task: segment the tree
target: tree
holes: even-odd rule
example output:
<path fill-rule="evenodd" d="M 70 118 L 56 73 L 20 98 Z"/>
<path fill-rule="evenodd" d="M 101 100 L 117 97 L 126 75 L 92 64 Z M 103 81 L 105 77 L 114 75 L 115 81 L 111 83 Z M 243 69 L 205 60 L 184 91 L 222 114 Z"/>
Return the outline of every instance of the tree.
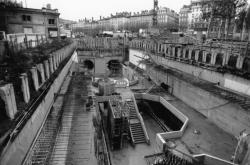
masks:
<path fill-rule="evenodd" d="M 203 0 L 201 6 L 202 4 L 202 17 L 203 19 L 208 21 L 209 22 L 208 29 L 208 33 L 207 33 L 208 35 L 211 27 L 211 22 L 212 22 L 217 19 L 221 20 L 221 25 L 222 27 L 222 22 L 225 21 L 225 28 L 224 32 L 225 38 L 226 39 L 228 35 L 228 29 L 233 19 L 235 19 L 239 13 L 238 11 L 242 9 L 243 7 L 247 5 L 247 0 Z M 208 7 L 208 11 L 207 9 Z"/>

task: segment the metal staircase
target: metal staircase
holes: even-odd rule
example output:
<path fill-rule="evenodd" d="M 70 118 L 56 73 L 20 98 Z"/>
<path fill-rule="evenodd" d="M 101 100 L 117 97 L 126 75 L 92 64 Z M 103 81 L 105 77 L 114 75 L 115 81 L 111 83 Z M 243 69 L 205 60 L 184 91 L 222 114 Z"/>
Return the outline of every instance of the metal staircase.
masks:
<path fill-rule="evenodd" d="M 133 144 L 143 143 L 147 143 L 146 136 L 143 129 L 141 121 L 140 121 L 138 116 L 136 110 L 135 104 L 133 100 L 127 100 L 126 102 L 129 107 L 130 112 L 129 117 L 130 126 L 129 127 L 132 140 Z"/>

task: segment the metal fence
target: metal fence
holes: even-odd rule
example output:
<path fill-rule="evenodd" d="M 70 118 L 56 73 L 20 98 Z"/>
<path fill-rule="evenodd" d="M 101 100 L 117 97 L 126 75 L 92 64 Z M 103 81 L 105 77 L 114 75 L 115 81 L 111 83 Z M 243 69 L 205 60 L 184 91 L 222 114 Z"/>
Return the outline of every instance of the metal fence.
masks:
<path fill-rule="evenodd" d="M 35 33 L 29 34 L 20 33 L 16 34 L 7 34 L 7 40 L 9 44 L 8 44 L 10 49 L 16 52 L 22 50 L 24 50 L 30 48 L 35 47 L 43 43 L 47 42 L 47 38 L 46 38 L 45 34 Z"/>

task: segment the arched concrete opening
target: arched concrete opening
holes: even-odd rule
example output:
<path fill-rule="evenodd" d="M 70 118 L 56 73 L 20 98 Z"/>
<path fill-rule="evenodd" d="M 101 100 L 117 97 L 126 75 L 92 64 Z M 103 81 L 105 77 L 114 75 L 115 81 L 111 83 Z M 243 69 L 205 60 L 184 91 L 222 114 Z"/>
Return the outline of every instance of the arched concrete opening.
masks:
<path fill-rule="evenodd" d="M 222 66 L 223 62 L 223 54 L 222 53 L 218 53 L 216 57 L 215 64 L 215 65 Z"/>
<path fill-rule="evenodd" d="M 192 50 L 191 57 L 192 60 L 195 60 L 195 50 Z"/>
<path fill-rule="evenodd" d="M 198 60 L 198 62 L 202 62 L 203 56 L 203 51 L 199 51 Z"/>
<path fill-rule="evenodd" d="M 242 70 L 246 71 L 246 72 L 250 73 L 250 58 L 246 57 L 243 62 Z"/>
<path fill-rule="evenodd" d="M 189 50 L 187 49 L 186 48 L 185 57 L 186 58 L 188 59 L 189 57 Z"/>
<path fill-rule="evenodd" d="M 113 74 L 120 74 L 122 69 L 122 66 L 119 60 L 111 60 L 107 63 L 108 67 L 108 68 L 112 75 Z"/>
<path fill-rule="evenodd" d="M 178 57 L 178 47 L 175 47 L 175 57 Z"/>
<path fill-rule="evenodd" d="M 161 83 L 160 85 L 164 90 L 168 91 L 169 87 L 170 86 L 164 83 Z"/>
<path fill-rule="evenodd" d="M 211 61 L 211 54 L 209 52 L 206 56 L 206 63 L 210 63 Z"/>
<path fill-rule="evenodd" d="M 236 56 L 230 56 L 229 58 L 228 65 L 229 67 L 236 68 L 237 60 L 238 57 Z"/>
<path fill-rule="evenodd" d="M 85 60 L 84 63 L 84 68 L 87 68 L 89 70 L 93 70 L 94 68 L 94 63 L 90 60 Z"/>

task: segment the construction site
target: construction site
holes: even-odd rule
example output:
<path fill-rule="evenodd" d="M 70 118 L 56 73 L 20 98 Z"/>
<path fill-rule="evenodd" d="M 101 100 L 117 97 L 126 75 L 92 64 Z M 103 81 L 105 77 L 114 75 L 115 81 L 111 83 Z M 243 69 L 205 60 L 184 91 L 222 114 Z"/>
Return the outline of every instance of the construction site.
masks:
<path fill-rule="evenodd" d="M 247 102 L 247 97 L 227 90 L 214 83 L 191 77 L 195 75 L 181 72 L 175 68 L 166 67 L 163 58 L 182 64 L 179 49 L 176 56 L 167 58 L 167 46 L 157 42 L 148 40 L 140 40 L 136 39 L 131 41 L 122 39 L 86 37 L 77 41 L 76 48 L 70 60 L 61 86 L 56 94 L 50 110 L 45 116 L 40 129 L 29 147 L 26 146 L 25 142 L 29 135 L 22 132 L 18 135 L 20 143 L 16 143 L 16 146 L 9 145 L 1 161 L 5 164 L 29 164 L 86 164 L 125 165 L 130 164 L 147 165 L 218 165 L 237 164 L 241 162 L 248 162 L 249 151 L 245 148 L 247 141 L 243 140 L 239 142 L 236 137 L 245 128 L 244 121 L 237 119 L 246 117 L 247 111 L 237 107 L 247 108 L 247 104 L 239 104 L 238 99 Z M 203 65 L 196 65 L 192 62 L 183 64 L 206 69 Z M 21 156 L 15 159 L 9 157 L 14 154 Z M 232 98 L 236 101 L 227 102 L 223 100 Z M 19 150 L 11 149 L 11 147 L 19 147 Z M 27 153 L 21 154 L 25 147 Z M 213 69 L 215 73 L 222 74 L 217 70 Z M 226 128 L 221 122 L 227 123 Z M 30 121 L 35 121 L 33 116 Z M 34 122 L 29 127 L 34 126 Z"/>
<path fill-rule="evenodd" d="M 56 40 L 52 42 L 42 41 L 44 45 L 20 54 L 26 61 L 14 67 L 10 67 L 13 63 L 6 61 L 0 68 L 0 105 L 1 109 L 0 134 L 0 164 L 7 165 L 118 165 L 250 165 L 250 57 L 250 42 L 235 40 L 208 40 L 204 42 L 200 37 L 194 37 L 188 34 L 167 32 L 157 29 L 158 21 L 158 0 L 153 0 L 152 25 L 148 32 L 147 36 L 125 37 L 112 37 L 112 35 L 85 35 L 75 39 Z M 36 56 L 30 57 L 33 52 Z"/>

